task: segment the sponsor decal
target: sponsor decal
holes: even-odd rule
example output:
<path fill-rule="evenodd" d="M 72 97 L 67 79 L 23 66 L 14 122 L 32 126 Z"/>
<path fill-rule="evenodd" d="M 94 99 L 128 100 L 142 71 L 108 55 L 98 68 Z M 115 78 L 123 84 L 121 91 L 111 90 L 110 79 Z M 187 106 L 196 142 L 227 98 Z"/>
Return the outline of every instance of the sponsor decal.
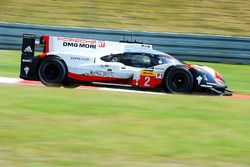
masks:
<path fill-rule="evenodd" d="M 141 44 L 143 45 L 140 46 L 148 48 L 152 48 L 152 45 Z"/>
<path fill-rule="evenodd" d="M 113 62 L 117 62 L 119 60 L 117 59 L 119 58 L 115 57 L 110 61 Z"/>
<path fill-rule="evenodd" d="M 154 67 L 154 70 L 159 71 L 165 71 L 165 69 L 163 68 L 158 67 Z"/>
<path fill-rule="evenodd" d="M 196 79 L 198 83 L 199 86 L 201 82 L 203 78 L 201 78 L 203 77 L 199 75 Z"/>
<path fill-rule="evenodd" d="M 111 71 L 103 71 L 95 70 L 97 71 L 93 71 L 92 74 L 92 75 L 97 76 L 109 77 L 113 77 L 113 72 Z"/>
<path fill-rule="evenodd" d="M 86 48 L 96 49 L 96 45 L 94 44 L 87 44 L 81 43 L 67 42 L 63 42 L 63 46 L 73 47 Z"/>
<path fill-rule="evenodd" d="M 214 83 L 207 82 L 207 83 L 205 84 L 210 85 L 216 86 L 218 84 Z"/>
<path fill-rule="evenodd" d="M 105 41 L 91 40 L 84 39 L 72 38 L 61 37 L 57 37 L 58 42 L 59 41 L 62 41 L 63 42 L 63 46 L 77 47 L 84 48 L 89 48 L 96 49 L 97 47 L 102 48 L 104 48 L 106 45 Z"/>
<path fill-rule="evenodd" d="M 206 85 L 202 84 L 199 86 L 207 88 L 212 88 L 212 86 L 210 85 Z"/>
<path fill-rule="evenodd" d="M 163 73 L 156 73 L 156 78 L 159 79 L 163 79 Z"/>
<path fill-rule="evenodd" d="M 110 65 L 100 65 L 101 68 L 106 68 L 110 67 Z"/>
<path fill-rule="evenodd" d="M 22 59 L 22 62 L 28 63 L 32 63 L 32 59 Z"/>
<path fill-rule="evenodd" d="M 80 43 L 85 44 L 96 45 L 97 43 L 97 41 L 95 40 L 89 40 L 83 39 L 71 38 L 61 37 L 57 37 L 57 40 L 60 41 L 67 42 Z"/>
<path fill-rule="evenodd" d="M 142 76 L 156 76 L 156 73 L 153 71 L 141 71 L 140 74 Z"/>
<path fill-rule="evenodd" d="M 24 51 L 25 52 L 32 53 L 33 52 L 30 46 L 29 46 L 25 48 Z"/>
<path fill-rule="evenodd" d="M 25 68 L 24 66 L 25 75 L 27 75 L 29 71 L 29 67 L 27 65 Z"/>
<path fill-rule="evenodd" d="M 105 47 L 105 41 L 98 41 L 98 47 L 103 48 Z"/>
<path fill-rule="evenodd" d="M 89 61 L 90 59 L 89 58 L 81 57 L 72 57 L 69 59 L 74 60 L 85 61 Z"/>

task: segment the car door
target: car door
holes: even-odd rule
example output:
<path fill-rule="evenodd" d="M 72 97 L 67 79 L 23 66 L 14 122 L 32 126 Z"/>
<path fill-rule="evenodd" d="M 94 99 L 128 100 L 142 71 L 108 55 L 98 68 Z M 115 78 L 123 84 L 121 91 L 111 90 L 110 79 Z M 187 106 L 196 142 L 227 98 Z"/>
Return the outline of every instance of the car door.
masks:
<path fill-rule="evenodd" d="M 92 72 L 95 82 L 113 82 L 115 83 L 119 81 L 125 81 L 127 80 L 129 85 L 129 78 L 130 80 L 133 76 L 135 68 L 131 67 L 132 66 L 127 66 L 130 60 L 127 60 L 125 54 L 111 54 L 113 55 L 109 55 L 101 57 L 100 60 L 97 60 L 92 69 L 94 70 Z"/>

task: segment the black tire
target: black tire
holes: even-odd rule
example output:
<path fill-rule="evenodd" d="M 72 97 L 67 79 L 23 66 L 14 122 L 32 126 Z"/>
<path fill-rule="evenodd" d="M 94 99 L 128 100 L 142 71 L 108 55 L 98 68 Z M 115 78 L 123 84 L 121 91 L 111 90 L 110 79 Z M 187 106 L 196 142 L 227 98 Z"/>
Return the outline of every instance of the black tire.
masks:
<path fill-rule="evenodd" d="M 64 84 L 65 84 L 67 72 L 67 69 L 64 63 L 60 58 L 56 57 L 50 57 L 43 60 L 43 61 L 39 67 L 38 72 L 39 79 L 40 79 L 42 83 L 48 86 L 61 86 Z"/>
<path fill-rule="evenodd" d="M 172 93 L 191 93 L 193 88 L 193 77 L 191 72 L 184 66 L 173 66 L 166 72 L 164 82 L 165 85 L 164 85 L 167 90 L 168 91 Z"/>

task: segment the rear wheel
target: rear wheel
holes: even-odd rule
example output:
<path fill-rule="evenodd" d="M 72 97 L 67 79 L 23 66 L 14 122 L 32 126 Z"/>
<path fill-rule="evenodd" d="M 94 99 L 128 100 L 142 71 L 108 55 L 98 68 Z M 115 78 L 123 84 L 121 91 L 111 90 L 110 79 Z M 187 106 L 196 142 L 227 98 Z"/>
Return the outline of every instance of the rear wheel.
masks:
<path fill-rule="evenodd" d="M 63 61 L 56 57 L 50 57 L 46 59 L 45 59 L 41 64 L 38 70 L 38 74 L 40 79 L 42 83 L 48 86 L 61 86 L 65 83 L 67 71 L 65 64 L 64 65 Z"/>
<path fill-rule="evenodd" d="M 166 72 L 165 77 L 165 81 L 164 79 L 165 86 L 167 90 L 168 91 L 172 93 L 189 93 L 192 91 L 193 85 L 193 77 L 191 72 L 184 66 L 175 66 L 170 69 L 170 70 Z"/>

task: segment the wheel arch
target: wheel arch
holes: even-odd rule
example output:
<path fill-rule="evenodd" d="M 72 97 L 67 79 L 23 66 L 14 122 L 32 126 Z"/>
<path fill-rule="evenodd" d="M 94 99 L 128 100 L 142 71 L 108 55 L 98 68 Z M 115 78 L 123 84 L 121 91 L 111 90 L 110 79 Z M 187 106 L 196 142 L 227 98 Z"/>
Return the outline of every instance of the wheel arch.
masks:
<path fill-rule="evenodd" d="M 39 80 L 44 83 L 45 85 L 49 86 L 56 86 L 60 85 L 58 86 L 68 85 L 68 69 L 67 65 L 63 59 L 59 56 L 52 54 L 54 55 L 50 54 L 52 55 L 48 55 L 45 57 L 40 59 L 39 64 L 36 68 L 37 68 L 37 74 L 38 80 Z M 62 83 L 58 84 L 51 83 L 51 85 L 50 84 L 46 84 L 42 81 L 39 74 L 40 74 L 40 69 L 43 64 L 43 62 L 47 62 L 45 61 L 49 62 L 51 58 L 52 62 L 54 60 L 55 62 L 55 60 L 60 62 L 60 64 L 61 62 L 65 72 L 63 81 Z"/>
<path fill-rule="evenodd" d="M 53 54 L 49 55 L 45 56 L 47 57 L 40 58 L 40 59 L 37 64 L 36 69 L 36 74 L 39 80 L 38 74 L 40 65 L 43 64 L 41 63 L 47 59 L 54 58 L 60 59 L 58 60 L 62 61 L 66 68 L 67 73 L 68 72 L 68 68 L 66 63 L 60 56 Z"/>
<path fill-rule="evenodd" d="M 179 66 L 183 66 L 181 65 L 173 65 L 169 66 L 165 71 L 164 74 L 161 85 L 164 90 L 168 92 L 170 91 L 166 88 L 165 82 L 165 79 L 168 72 L 174 67 Z"/>
<path fill-rule="evenodd" d="M 179 67 L 184 68 L 188 71 L 189 71 L 192 76 L 192 83 L 194 79 L 194 78 L 193 74 L 187 66 L 183 65 L 172 65 L 166 69 L 164 73 L 164 76 L 162 82 L 162 87 L 165 91 L 169 92 L 171 91 L 167 88 L 166 83 L 166 78 L 168 73 L 174 68 Z M 193 85 L 192 88 L 194 85 L 193 83 Z"/>

